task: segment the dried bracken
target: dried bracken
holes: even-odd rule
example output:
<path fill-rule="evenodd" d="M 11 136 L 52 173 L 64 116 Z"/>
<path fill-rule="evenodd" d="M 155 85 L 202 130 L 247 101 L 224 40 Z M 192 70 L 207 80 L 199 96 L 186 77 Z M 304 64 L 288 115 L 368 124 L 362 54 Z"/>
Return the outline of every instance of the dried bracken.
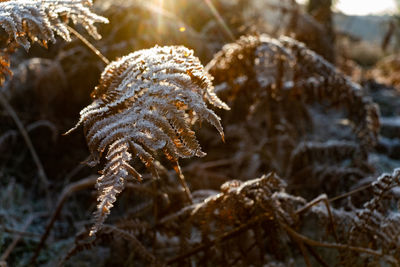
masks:
<path fill-rule="evenodd" d="M 361 208 L 355 208 L 348 210 L 341 208 L 331 208 L 331 214 L 335 224 L 335 228 L 338 238 L 341 242 L 345 243 L 348 248 L 359 248 L 357 249 L 338 249 L 339 253 L 337 259 L 338 263 L 343 266 L 362 266 L 366 265 L 377 266 L 399 266 L 400 262 L 400 245 L 398 225 L 400 220 L 397 204 L 398 205 L 400 198 L 399 191 L 400 179 L 400 169 L 395 169 L 392 174 L 383 174 L 376 179 L 372 184 L 372 198 L 364 203 Z M 322 225 L 326 225 L 329 223 L 327 206 L 317 205 L 310 209 L 308 215 L 313 214 L 317 215 Z M 362 253 L 367 249 L 371 253 Z"/>
<path fill-rule="evenodd" d="M 378 106 L 368 97 L 363 94 L 361 86 L 353 82 L 346 76 L 337 70 L 336 68 L 314 52 L 308 49 L 303 44 L 286 37 L 280 39 L 283 45 L 292 51 L 297 59 L 297 63 L 295 66 L 295 77 L 294 88 L 300 87 L 307 102 L 327 102 L 332 106 L 341 107 L 347 110 L 349 119 L 353 126 L 354 131 L 360 140 L 362 146 L 368 149 L 372 147 L 376 144 L 379 131 L 379 113 Z"/>
<path fill-rule="evenodd" d="M 400 222 L 400 214 L 398 208 L 400 197 L 400 169 L 395 169 L 392 174 L 381 174 L 372 185 L 373 196 L 369 201 L 365 203 L 362 209 L 356 210 L 356 216 L 354 216 L 350 227 L 348 240 L 349 244 L 357 246 L 361 245 L 368 244 L 370 248 L 382 250 L 383 260 L 394 266 L 399 266 L 400 262 L 400 232 L 398 226 Z M 347 260 L 346 266 L 352 266 L 352 264 L 360 264 L 362 261 L 370 263 L 373 265 L 379 265 L 381 258 L 372 258 L 365 257 L 360 259 L 354 252 L 348 251 L 343 251 L 343 258 Z"/>
<path fill-rule="evenodd" d="M 10 62 L 7 53 L 0 52 L 0 84 L 1 86 L 4 82 L 7 76 L 10 76 L 12 73 L 9 67 L 10 67 Z"/>
<path fill-rule="evenodd" d="M 375 78 L 357 85 L 321 56 L 331 54 L 334 44 L 320 23 L 303 12 L 295 0 L 268 1 L 230 0 L 164 0 L 157 4 L 144 0 L 98 0 L 95 7 L 85 0 L 0 0 L 0 84 L 0 103 L 5 109 L 0 114 L 0 189 L 0 266 L 56 265 L 126 266 L 400 266 L 400 168 L 389 174 L 379 174 L 400 165 L 400 98 L 394 88 L 384 88 Z M 57 139 L 57 133 L 72 125 L 82 107 L 81 116 L 75 128 L 82 126 L 83 130 Z M 248 35 L 224 47 L 205 68 L 199 62 L 208 62 L 227 40 L 244 32 Z M 78 33 L 97 36 L 94 24 L 104 37 L 92 44 Z M 292 37 L 271 38 L 254 32 L 270 32 L 272 37 L 284 33 Z M 196 52 L 181 46 L 156 47 L 139 51 L 156 45 L 185 44 Z M 376 75 L 391 76 L 396 64 Z M 367 93 L 380 105 L 384 117 L 380 118 L 377 109 Z M 94 13 L 109 17 L 110 25 L 96 24 L 105 21 Z M 281 12 L 269 17 L 267 6 Z M 47 52 L 40 47 L 48 44 L 51 48 Z M 11 59 L 13 76 L 8 78 Z M 63 42 L 51 46 L 54 40 Z M 93 211 L 93 221 L 87 221 Z"/>
<path fill-rule="evenodd" d="M 355 142 L 330 140 L 326 142 L 309 142 L 311 141 L 302 142 L 292 151 L 287 171 L 287 175 L 289 182 L 289 187 L 295 192 L 305 197 L 314 197 L 321 192 L 327 192 L 330 196 L 334 196 L 350 190 L 353 185 L 363 178 L 368 176 L 370 170 L 368 164 L 367 156 L 364 151 L 360 149 L 359 145 Z"/>
<path fill-rule="evenodd" d="M 90 165 L 98 164 L 103 152 L 107 151 L 106 157 L 107 162 L 97 183 L 97 187 L 100 194 L 98 208 L 95 214 L 96 221 L 92 230 L 92 234 L 98 230 L 109 213 L 117 194 L 123 190 L 127 179 L 134 178 L 140 181 L 142 177 L 129 163 L 133 156 L 137 156 L 151 171 L 154 177 L 158 177 L 157 170 L 154 164 L 154 157 L 157 151 L 162 151 L 166 157 L 173 163 L 177 171 L 179 171 L 178 159 L 205 155 L 196 139 L 195 134 L 190 128 L 190 124 L 196 120 L 205 120 L 212 124 L 224 138 L 223 130 L 218 116 L 206 106 L 205 100 L 218 107 L 228 109 L 228 107 L 216 97 L 208 75 L 197 58 L 193 56 L 193 51 L 180 46 L 156 47 L 150 49 L 137 51 L 111 63 L 104 71 L 99 84 L 92 93 L 93 103 L 81 111 L 81 118 L 77 125 L 83 124 L 87 141 L 91 154 Z"/>
<path fill-rule="evenodd" d="M 292 226 L 297 223 L 296 210 L 305 204 L 305 199 L 292 196 L 285 192 L 286 183 L 275 174 L 271 173 L 260 178 L 244 182 L 237 180 L 228 181 L 221 186 L 221 192 L 205 199 L 199 203 L 188 207 L 173 215 L 168 216 L 161 221 L 161 234 L 176 232 L 180 237 L 179 255 L 170 259 L 166 263 L 182 263 L 190 257 L 196 258 L 196 262 L 208 262 L 216 265 L 224 263 L 230 266 L 246 265 L 252 263 L 262 264 L 275 260 L 280 260 L 288 263 L 293 255 L 287 250 L 287 246 L 290 241 L 282 225 L 286 224 Z M 282 253 L 289 253 L 284 258 Z"/>
<path fill-rule="evenodd" d="M 7 42 L 7 47 L 0 50 L 0 84 L 2 86 L 7 76 L 11 76 L 12 72 L 9 68 L 10 64 L 9 55 L 13 53 L 16 47 L 22 45 L 27 51 L 33 42 L 37 42 L 46 48 L 49 41 L 55 43 L 56 39 L 55 32 L 66 41 L 71 41 L 70 30 L 68 24 L 71 19 L 74 24 L 79 24 L 83 25 L 90 35 L 96 39 L 100 39 L 101 37 L 93 23 L 109 23 L 107 19 L 92 12 L 89 8 L 92 4 L 92 0 L 64 0 L 60 1 L 54 0 L 43 0 L 39 1 L 31 0 L 10 0 L 10 1 L 0 1 L 0 25 L 5 32 L 1 37 L 1 42 Z"/>
<path fill-rule="evenodd" d="M 302 256 L 307 266 L 313 266 L 318 263 L 326 267 L 329 259 L 347 266 L 357 266 L 369 262 L 379 265 L 381 261 L 398 266 L 399 254 L 399 245 L 397 225 L 399 216 L 396 210 L 383 205 L 374 205 L 384 199 L 382 194 L 389 194 L 398 184 L 399 169 L 392 175 L 382 175 L 373 185 L 375 196 L 372 200 L 366 203 L 363 209 L 347 211 L 331 207 L 331 201 L 323 194 L 308 203 L 302 198 L 285 192 L 286 182 L 273 173 L 244 182 L 236 180 L 229 181 L 221 186 L 221 192 L 210 196 L 196 204 L 187 207 L 161 220 L 159 229 L 163 244 L 168 244 L 176 256 L 166 261 L 168 264 L 177 263 L 184 263 L 190 260 L 215 264 L 241 265 L 256 264 L 262 265 L 279 260 L 288 265 Z M 319 228 L 308 229 L 311 224 L 316 224 Z M 398 196 L 391 192 L 392 199 L 398 200 Z M 178 243 L 175 237 L 180 236 Z M 315 235 L 320 241 L 314 240 Z"/>
<path fill-rule="evenodd" d="M 133 234 L 128 231 L 116 226 L 105 225 L 98 234 L 90 240 L 87 239 L 87 231 L 83 231 L 77 234 L 75 240 L 75 244 L 68 252 L 59 264 L 60 266 L 64 265 L 66 261 L 79 252 L 85 250 L 89 250 L 105 241 L 105 243 L 115 242 L 115 240 L 127 240 L 131 246 L 130 247 L 132 252 L 136 254 L 148 264 L 151 264 L 151 266 L 162 266 L 160 262 L 156 259 L 154 255 L 149 252 L 137 239 L 134 234 Z"/>
<path fill-rule="evenodd" d="M 247 113 L 254 112 L 258 107 L 267 108 L 269 112 L 267 114 L 270 118 L 268 122 L 271 129 L 286 120 L 295 125 L 299 120 L 295 116 L 304 113 L 303 104 L 314 103 L 323 103 L 331 107 L 339 107 L 345 109 L 352 126 L 363 147 L 368 149 L 375 145 L 379 130 L 379 114 L 376 106 L 369 98 L 364 96 L 360 86 L 352 82 L 332 65 L 297 41 L 287 37 L 282 37 L 278 39 L 273 39 L 265 35 L 249 36 L 242 37 L 236 42 L 225 46 L 206 67 L 215 78 L 216 86 L 221 92 L 221 96 L 231 100 L 236 99 L 238 95 L 246 97 L 249 101 Z M 287 106 L 300 109 L 297 113 L 287 109 L 286 114 L 274 115 L 277 106 Z"/>
<path fill-rule="evenodd" d="M 56 42 L 54 32 L 67 41 L 71 40 L 69 31 L 67 25 L 70 19 L 76 24 L 82 24 L 91 36 L 97 39 L 101 37 L 98 33 L 94 24 L 95 22 L 108 23 L 107 19 L 91 12 L 89 8 L 92 4 L 92 0 L 64 0 L 60 1 L 52 0 L 44 0 L 40 1 L 28 0 L 20 0 L 18 1 L 13 0 L 0 2 L 0 21 L 1 25 L 7 33 L 12 41 L 22 45 L 27 51 L 30 46 L 30 42 L 39 42 L 46 47 L 47 41 Z"/>
<path fill-rule="evenodd" d="M 291 37 L 306 44 L 308 48 L 322 56 L 330 62 L 335 62 L 335 45 L 334 40 L 335 38 L 333 34 L 331 20 L 331 15 L 327 8 L 330 9 L 330 4 L 324 3 L 321 1 L 316 1 L 319 3 L 323 3 L 321 8 L 311 7 L 311 1 L 308 2 L 308 11 L 307 13 L 303 11 L 303 6 L 292 0 L 283 0 L 279 1 L 266 1 L 265 5 L 272 10 L 271 14 L 279 12 L 280 20 L 274 21 L 275 27 L 274 25 L 273 36 L 283 34 Z"/>

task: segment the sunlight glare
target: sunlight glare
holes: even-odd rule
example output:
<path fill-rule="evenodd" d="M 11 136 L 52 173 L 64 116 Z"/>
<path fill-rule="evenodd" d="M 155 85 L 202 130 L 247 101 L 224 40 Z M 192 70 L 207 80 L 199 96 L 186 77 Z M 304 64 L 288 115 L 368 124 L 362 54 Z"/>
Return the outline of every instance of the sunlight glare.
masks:
<path fill-rule="evenodd" d="M 392 14 L 397 11 L 395 0 L 338 0 L 335 6 L 334 10 L 342 12 L 348 15 L 358 15 L 379 14 L 383 14 L 387 13 Z M 297 2 L 302 4 L 307 3 L 308 0 L 296 0 Z"/>
<path fill-rule="evenodd" d="M 336 5 L 336 9 L 346 14 L 357 15 L 379 14 L 388 13 L 392 13 L 396 12 L 396 5 L 394 0 L 339 0 Z"/>
<path fill-rule="evenodd" d="M 204 1 L 209 8 L 212 13 L 217 20 L 221 27 L 230 39 L 234 42 L 235 38 L 232 32 L 229 28 L 224 20 L 220 14 L 211 1 L 212 0 L 204 0 Z"/>
<path fill-rule="evenodd" d="M 158 14 L 157 17 L 157 32 L 159 32 L 159 33 L 163 31 L 163 19 L 162 14 Z M 161 9 L 165 8 L 164 7 L 164 0 L 156 0 L 156 5 Z"/>

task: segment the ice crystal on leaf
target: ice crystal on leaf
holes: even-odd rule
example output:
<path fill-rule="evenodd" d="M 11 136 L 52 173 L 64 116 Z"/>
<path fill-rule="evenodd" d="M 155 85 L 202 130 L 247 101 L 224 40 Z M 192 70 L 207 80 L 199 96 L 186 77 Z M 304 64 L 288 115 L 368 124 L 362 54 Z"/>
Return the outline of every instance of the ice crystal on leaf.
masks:
<path fill-rule="evenodd" d="M 95 214 L 96 221 L 91 233 L 95 233 L 100 227 L 109 213 L 117 194 L 121 192 L 127 179 L 131 177 L 141 180 L 141 176 L 129 163 L 133 155 L 137 157 L 151 170 L 153 175 L 157 177 L 157 170 L 154 164 L 154 156 L 157 151 L 162 151 L 167 159 L 177 164 L 178 159 L 204 155 L 191 127 L 192 122 L 196 120 L 206 120 L 216 128 L 223 138 L 223 130 L 218 116 L 206 106 L 206 101 L 219 108 L 230 109 L 214 93 L 210 77 L 201 64 L 198 58 L 193 56 L 193 51 L 181 46 L 171 46 L 161 47 L 157 46 L 153 48 L 135 52 L 121 58 L 109 64 L 101 75 L 100 83 L 92 93 L 94 102 L 80 112 L 81 118 L 77 125 L 83 124 L 86 137 L 92 157 L 90 163 L 94 165 L 98 164 L 103 152 L 107 151 L 105 166 L 97 183 L 97 187 L 99 191 L 98 208 Z"/>
<path fill-rule="evenodd" d="M 46 45 L 48 41 L 55 42 L 55 37 L 54 32 L 67 41 L 71 40 L 67 24 L 71 18 L 73 24 L 79 24 L 83 25 L 90 35 L 97 39 L 101 38 L 94 24 L 95 22 L 108 23 L 107 19 L 101 16 L 94 14 L 89 8 L 92 4 L 92 0 L 43 0 L 39 1 L 29 0 L 12 0 L 10 1 L 0 2 L 0 23 L 2 27 L 7 33 L 12 42 L 15 42 L 23 46 L 27 51 L 30 47 L 30 42 L 39 41 L 42 45 Z"/>

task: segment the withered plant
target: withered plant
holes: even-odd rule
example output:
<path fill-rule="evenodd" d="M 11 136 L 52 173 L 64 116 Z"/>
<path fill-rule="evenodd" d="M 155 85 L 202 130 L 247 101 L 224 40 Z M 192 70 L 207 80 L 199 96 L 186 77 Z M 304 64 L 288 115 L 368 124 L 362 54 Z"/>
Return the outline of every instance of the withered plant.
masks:
<path fill-rule="evenodd" d="M 227 128 L 227 143 L 239 139 L 246 140 L 243 146 L 248 148 L 236 147 L 240 152 L 249 151 L 246 161 L 253 161 L 253 165 L 246 163 L 249 167 L 254 166 L 254 159 L 260 162 L 254 175 L 258 176 L 263 172 L 274 171 L 293 180 L 289 187 L 307 190 L 304 182 L 319 189 L 324 183 L 332 196 L 338 193 L 337 188 L 343 189 L 342 183 L 325 184 L 323 177 L 330 174 L 340 180 L 347 176 L 354 176 L 354 181 L 373 171 L 365 162 L 369 153 L 377 142 L 379 130 L 379 112 L 377 106 L 362 90 L 361 86 L 351 81 L 331 64 L 299 42 L 287 37 L 273 39 L 265 35 L 241 37 L 237 42 L 225 46 L 206 67 L 213 76 L 217 92 L 232 108 L 232 112 L 222 114 L 223 121 Z M 334 117 L 322 117 L 332 109 L 340 116 Z M 350 159 L 351 164 L 342 165 Z M 318 194 L 310 193 L 312 198 Z M 346 141 L 338 141 L 344 137 Z M 353 183 L 347 183 L 348 187 Z M 258 154 L 258 158 L 253 157 Z"/>
<path fill-rule="evenodd" d="M 92 103 L 81 110 L 79 122 L 67 134 L 81 126 L 91 156 L 85 162 L 90 166 L 103 166 L 99 176 L 93 174 L 83 179 L 69 183 L 63 189 L 51 214 L 34 213 L 19 232 L 10 228 L 8 222 L 3 230 L 17 234 L 0 256 L 0 265 L 4 265 L 23 236 L 31 236 L 36 250 L 31 257 L 31 265 L 40 264 L 42 253 L 53 242 L 72 233 L 57 233 L 68 225 L 74 230 L 82 228 L 75 237 L 75 242 L 67 241 L 61 253 L 60 265 L 74 264 L 84 250 L 93 255 L 107 255 L 107 265 L 120 266 L 170 265 L 181 266 L 333 266 L 400 266 L 399 200 L 400 170 L 396 169 L 392 174 L 377 175 L 370 159 L 379 138 L 379 109 L 363 89 L 302 43 L 288 37 L 272 38 L 267 35 L 247 35 L 223 47 L 205 67 L 189 48 L 182 46 L 159 46 L 134 52 L 110 62 L 83 37 L 68 25 L 69 20 L 82 25 L 96 39 L 101 38 L 93 24 L 108 20 L 89 11 L 90 1 L 78 0 L 52 1 L 23 0 L 0 2 L 0 21 L 5 31 L 7 55 L 19 45 L 27 49 L 36 41 L 44 46 L 55 41 L 55 34 L 69 42 L 73 33 L 95 52 L 106 66 L 97 85 L 91 93 Z M 91 198 L 75 193 L 94 186 L 97 190 L 97 205 L 92 222 L 76 220 L 72 212 L 64 215 L 63 208 L 69 197 Z M 20 72 L 34 64 L 38 73 L 49 72 L 65 77 L 62 61 L 83 53 L 78 45 L 58 53 L 55 60 L 29 60 L 20 66 Z M 44 174 L 44 170 L 27 133 L 43 125 L 56 132 L 54 125 L 45 121 L 29 125 L 25 130 L 17 115 L 4 98 L 2 102 L 18 125 L 37 162 L 39 172 Z M 47 225 L 39 236 L 25 231 L 41 216 L 49 217 Z M 216 17 L 199 35 L 194 28 L 181 28 L 190 32 L 198 40 L 204 40 L 204 34 L 223 22 Z M 169 11 L 146 4 L 132 7 L 143 11 L 143 7 L 168 17 Z M 125 19 L 116 31 L 106 29 L 110 41 L 131 20 Z M 0 145 L 18 135 L 16 131 L 8 131 L 0 136 Z M 7 58 L 1 58 L 0 65 L 3 81 L 9 71 Z M 120 41 L 113 53 L 137 41 Z M 17 78 L 3 87 L 9 90 L 18 82 Z M 0 224 L 7 219 L 0 204 Z M 106 248 L 107 253 L 96 252 L 97 247 Z M 215 129 L 219 132 L 223 142 L 216 138 Z M 75 168 L 66 181 L 80 170 Z M 9 185 L 5 191 L 8 195 L 13 187 Z M 81 208 L 90 201 L 78 202 Z M 51 259 L 48 264 L 54 264 L 60 259 Z M 211 7 L 215 1 L 205 1 Z M 237 6 L 243 6 L 244 1 L 238 1 Z M 221 109 L 214 112 L 209 106 Z M 56 234 L 49 239 L 51 231 Z"/>
<path fill-rule="evenodd" d="M 190 128 L 190 123 L 199 120 L 205 120 L 212 124 L 219 132 L 223 140 L 224 134 L 218 116 L 206 106 L 205 100 L 220 108 L 229 109 L 214 93 L 208 75 L 197 58 L 193 56 L 193 51 L 177 46 L 175 47 L 157 47 L 146 50 L 140 50 L 111 63 L 106 68 L 103 73 L 99 84 L 92 93 L 93 103 L 81 111 L 81 117 L 76 127 L 83 123 L 87 141 L 91 152 L 91 158 L 88 163 L 92 165 L 98 164 L 103 152 L 107 151 L 107 162 L 97 183 L 97 187 L 99 191 L 98 209 L 95 215 L 96 221 L 91 234 L 95 233 L 104 221 L 118 194 L 124 189 L 124 185 L 129 178 L 141 180 L 141 176 L 129 163 L 133 155 L 139 157 L 143 164 L 151 170 L 154 178 L 159 179 L 153 156 L 159 150 L 173 163 L 190 201 L 191 197 L 178 164 L 178 159 L 205 155 L 196 139 L 195 134 Z"/>
<path fill-rule="evenodd" d="M 1 56 L 2 74 L 3 75 L 9 72 L 7 59 L 10 52 L 14 50 L 16 44 L 23 46 L 28 51 L 31 42 L 37 42 L 46 47 L 49 41 L 54 43 L 56 39 L 54 32 L 66 41 L 71 41 L 70 32 L 72 31 L 67 26 L 70 19 L 76 24 L 82 24 L 89 34 L 98 40 L 102 37 L 98 33 L 94 23 L 99 22 L 104 23 L 108 23 L 107 19 L 92 12 L 89 8 L 92 4 L 92 0 L 66 0 L 60 1 L 46 0 L 40 1 L 28 0 L 18 1 L 11 0 L 0 2 L 0 20 L 1 26 L 7 34 L 8 38 L 2 38 L 6 39 L 7 47 Z"/>

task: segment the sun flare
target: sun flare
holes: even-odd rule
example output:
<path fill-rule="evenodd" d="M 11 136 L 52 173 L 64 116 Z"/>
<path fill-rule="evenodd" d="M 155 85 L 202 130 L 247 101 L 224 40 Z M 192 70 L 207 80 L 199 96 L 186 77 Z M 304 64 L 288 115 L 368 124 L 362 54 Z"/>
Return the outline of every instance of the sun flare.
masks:
<path fill-rule="evenodd" d="M 340 11 L 347 14 L 356 15 L 381 14 L 386 13 L 394 13 L 396 10 L 396 5 L 394 0 L 339 0 L 337 3 L 335 8 Z"/>
<path fill-rule="evenodd" d="M 338 0 L 336 4 L 334 9 L 337 11 L 342 12 L 348 15 L 358 15 L 363 16 L 361 15 L 376 14 L 382 14 L 387 13 L 392 14 L 397 11 L 395 0 Z M 297 2 L 302 4 L 307 3 L 308 0 L 297 0 Z"/>

